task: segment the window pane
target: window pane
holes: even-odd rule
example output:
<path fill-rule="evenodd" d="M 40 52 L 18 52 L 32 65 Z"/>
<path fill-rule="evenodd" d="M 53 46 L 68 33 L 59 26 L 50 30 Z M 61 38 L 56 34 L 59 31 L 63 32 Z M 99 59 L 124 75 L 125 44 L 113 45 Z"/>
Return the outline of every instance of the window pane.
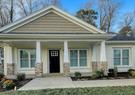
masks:
<path fill-rule="evenodd" d="M 120 65 L 121 62 L 120 57 L 121 59 L 121 54 L 120 50 L 114 50 L 114 65 Z"/>
<path fill-rule="evenodd" d="M 36 55 L 35 50 L 31 50 L 33 51 L 30 51 L 31 63 L 31 67 L 35 67 L 35 61 Z"/>
<path fill-rule="evenodd" d="M 71 67 L 75 67 L 78 66 L 78 54 L 77 50 L 71 50 L 70 53 L 70 65 Z"/>
<path fill-rule="evenodd" d="M 29 66 L 28 62 L 29 64 L 29 60 L 27 59 L 21 59 L 20 63 L 21 61 L 21 68 L 28 68 Z"/>
<path fill-rule="evenodd" d="M 129 50 L 123 50 L 122 53 L 122 57 L 124 58 L 128 58 L 129 56 Z"/>
<path fill-rule="evenodd" d="M 79 57 L 80 59 L 79 60 L 80 62 L 80 66 L 87 66 L 87 51 L 85 50 L 80 50 L 79 53 L 80 53 Z"/>
<path fill-rule="evenodd" d="M 31 59 L 31 67 L 35 67 L 35 58 L 33 59 Z"/>
<path fill-rule="evenodd" d="M 129 65 L 129 50 L 126 49 L 122 51 L 122 64 L 125 65 Z"/>
<path fill-rule="evenodd" d="M 120 50 L 114 50 L 114 58 L 120 58 L 121 57 L 121 53 Z"/>
<path fill-rule="evenodd" d="M 126 59 L 121 60 L 124 62 L 121 64 L 125 65 L 129 65 L 129 59 L 128 58 Z"/>
<path fill-rule="evenodd" d="M 28 52 L 25 50 L 21 50 L 20 53 L 20 64 L 21 68 L 24 68 L 29 67 L 29 63 Z"/>
<path fill-rule="evenodd" d="M 20 58 L 28 58 L 28 54 L 27 50 L 20 50 Z"/>
<path fill-rule="evenodd" d="M 114 61 L 114 65 L 120 65 L 121 60 L 119 59 L 121 58 L 115 58 Z"/>

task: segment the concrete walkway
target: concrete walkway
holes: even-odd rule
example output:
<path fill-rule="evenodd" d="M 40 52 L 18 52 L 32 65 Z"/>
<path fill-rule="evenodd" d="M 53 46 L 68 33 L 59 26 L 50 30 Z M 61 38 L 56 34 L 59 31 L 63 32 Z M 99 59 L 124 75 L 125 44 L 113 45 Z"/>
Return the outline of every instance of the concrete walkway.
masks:
<path fill-rule="evenodd" d="M 82 81 L 73 81 L 68 77 L 49 77 L 45 78 L 38 78 L 34 79 L 18 90 L 32 90 L 47 89 L 62 88 L 70 88 L 85 87 L 100 87 L 115 86 L 135 86 L 135 79 L 125 79 L 109 80 L 98 80 Z"/>

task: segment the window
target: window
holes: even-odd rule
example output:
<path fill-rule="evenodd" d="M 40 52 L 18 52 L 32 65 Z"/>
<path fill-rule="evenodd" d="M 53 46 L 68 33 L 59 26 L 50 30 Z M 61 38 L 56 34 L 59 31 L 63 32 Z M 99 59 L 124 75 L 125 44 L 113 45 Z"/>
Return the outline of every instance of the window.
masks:
<path fill-rule="evenodd" d="M 70 66 L 73 67 L 86 67 L 87 65 L 87 50 L 70 50 Z"/>
<path fill-rule="evenodd" d="M 121 66 L 125 65 L 129 65 L 129 49 L 125 48 L 117 48 L 115 49 L 114 50 L 114 65 L 121 65 Z"/>
<path fill-rule="evenodd" d="M 35 50 L 31 50 L 24 49 L 20 50 L 20 67 L 23 68 L 31 68 L 35 67 L 35 59 L 36 57 Z"/>

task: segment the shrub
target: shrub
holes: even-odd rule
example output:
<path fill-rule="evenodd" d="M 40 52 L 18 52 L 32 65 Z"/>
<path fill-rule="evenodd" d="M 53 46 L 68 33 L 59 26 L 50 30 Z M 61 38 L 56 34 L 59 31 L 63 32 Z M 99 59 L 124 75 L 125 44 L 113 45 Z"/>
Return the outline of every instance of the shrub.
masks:
<path fill-rule="evenodd" d="M 81 77 L 81 73 L 79 72 L 75 72 L 74 75 L 76 78 L 80 78 Z"/>
<path fill-rule="evenodd" d="M 10 90 L 14 88 L 15 86 L 15 82 L 14 84 L 13 80 L 5 80 L 2 85 L 3 85 L 3 88 L 7 89 L 5 90 Z"/>
<path fill-rule="evenodd" d="M 117 66 L 114 66 L 114 77 L 117 77 L 118 75 L 118 70 Z"/>
<path fill-rule="evenodd" d="M 4 76 L 4 74 L 2 73 L 0 73 L 0 79 L 1 81 Z"/>
<path fill-rule="evenodd" d="M 104 77 L 104 71 L 103 70 L 99 70 L 95 72 L 91 77 L 91 79 L 99 79 Z"/>
<path fill-rule="evenodd" d="M 102 70 L 97 70 L 99 71 L 95 71 L 97 72 L 95 73 L 98 79 L 99 78 L 103 78 L 104 76 L 104 71 Z"/>
<path fill-rule="evenodd" d="M 93 80 L 97 79 L 97 75 L 95 74 L 94 73 L 91 77 L 92 81 Z"/>
<path fill-rule="evenodd" d="M 17 74 L 17 79 L 18 81 L 22 81 L 25 80 L 26 77 L 24 73 L 21 73 Z"/>
<path fill-rule="evenodd" d="M 134 77 L 135 77 L 135 70 L 133 69 L 129 69 L 128 72 L 129 76 Z"/>

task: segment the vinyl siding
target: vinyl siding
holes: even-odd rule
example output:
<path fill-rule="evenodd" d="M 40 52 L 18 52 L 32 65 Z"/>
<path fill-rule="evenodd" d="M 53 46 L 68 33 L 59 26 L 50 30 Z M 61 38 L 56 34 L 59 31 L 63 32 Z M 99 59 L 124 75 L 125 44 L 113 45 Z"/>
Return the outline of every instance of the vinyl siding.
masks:
<path fill-rule="evenodd" d="M 48 13 L 48 14 L 37 19 L 33 21 L 18 28 L 12 31 L 12 32 L 23 33 L 51 33 L 49 32 L 54 33 L 91 33 L 80 26 L 78 25 L 77 25 L 74 23 L 70 21 L 69 21 L 62 17 L 54 13 Z"/>

